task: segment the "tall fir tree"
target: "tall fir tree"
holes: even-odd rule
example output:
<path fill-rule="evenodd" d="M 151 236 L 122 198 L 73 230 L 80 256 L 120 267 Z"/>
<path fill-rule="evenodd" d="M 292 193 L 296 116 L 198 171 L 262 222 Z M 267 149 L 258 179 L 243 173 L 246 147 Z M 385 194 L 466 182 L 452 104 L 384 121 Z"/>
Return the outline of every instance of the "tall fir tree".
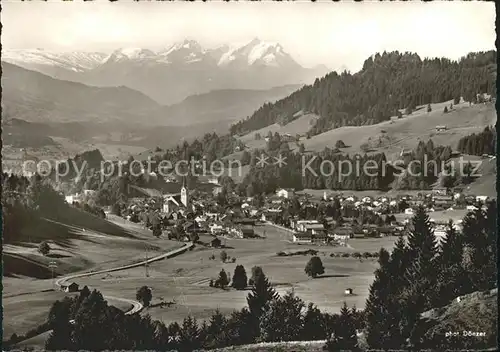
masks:
<path fill-rule="evenodd" d="M 45 350 L 73 350 L 74 348 L 72 338 L 72 327 L 70 323 L 70 306 L 59 301 L 56 301 L 51 310 L 49 317 L 49 321 L 52 331 L 45 343 Z"/>
<path fill-rule="evenodd" d="M 344 304 L 340 312 L 340 316 L 337 323 L 333 334 L 327 342 L 325 347 L 329 351 L 335 352 L 340 351 L 359 351 L 358 344 L 357 335 L 354 316 L 352 311 L 347 306 L 345 301 Z"/>
<path fill-rule="evenodd" d="M 247 299 L 248 306 L 251 314 L 257 318 L 259 318 L 263 312 L 267 307 L 268 303 L 272 300 L 278 297 L 277 293 L 271 285 L 263 272 L 256 276 L 256 277 L 252 291 L 248 294 Z"/>
<path fill-rule="evenodd" d="M 492 201 L 486 205 L 486 211 L 479 209 L 473 211 L 467 214 L 463 221 L 463 233 L 466 244 L 466 268 L 471 284 L 470 291 L 483 290 L 489 289 L 497 286 L 497 254 L 496 250 L 497 240 L 496 211 L 496 203 Z"/>
<path fill-rule="evenodd" d="M 397 349 L 401 347 L 393 337 L 399 330 L 394 327 L 393 319 L 388 313 L 390 309 L 391 301 L 395 299 L 390 290 L 391 275 L 389 271 L 390 259 L 390 255 L 387 250 L 382 248 L 379 253 L 379 260 L 378 258 L 379 267 L 375 272 L 375 278 L 370 287 L 369 295 L 365 307 L 366 331 L 366 339 L 368 344 L 371 349 L 383 349 L 392 348 Z"/>
<path fill-rule="evenodd" d="M 300 336 L 300 340 L 304 341 L 319 340 L 326 339 L 326 322 L 323 314 L 313 303 L 309 303 L 305 312 L 303 320 L 303 328 Z"/>
<path fill-rule="evenodd" d="M 462 235 L 458 233 L 455 229 L 451 219 L 447 226 L 446 235 L 439 243 L 439 255 L 437 260 L 438 264 L 437 277 L 433 307 L 440 307 L 448 303 L 459 295 L 464 294 L 468 285 L 467 280 L 467 276 L 463 266 L 464 252 L 464 243 Z"/>
<path fill-rule="evenodd" d="M 200 338 L 200 330 L 197 322 L 195 318 L 189 316 L 184 319 L 180 333 L 179 350 L 181 352 L 188 352 L 193 351 L 201 347 Z"/>
<path fill-rule="evenodd" d="M 299 298 L 295 296 L 293 292 L 289 292 L 282 297 L 274 298 L 270 303 L 268 308 L 262 315 L 260 319 L 260 341 L 267 342 L 294 341 L 298 340 L 303 327 L 303 317 L 302 312 L 305 306 L 304 302 Z"/>
<path fill-rule="evenodd" d="M 227 320 L 225 316 L 217 309 L 210 319 L 206 332 L 206 340 L 207 342 L 205 346 L 209 349 L 221 348 L 227 345 L 228 339 L 227 324 Z"/>

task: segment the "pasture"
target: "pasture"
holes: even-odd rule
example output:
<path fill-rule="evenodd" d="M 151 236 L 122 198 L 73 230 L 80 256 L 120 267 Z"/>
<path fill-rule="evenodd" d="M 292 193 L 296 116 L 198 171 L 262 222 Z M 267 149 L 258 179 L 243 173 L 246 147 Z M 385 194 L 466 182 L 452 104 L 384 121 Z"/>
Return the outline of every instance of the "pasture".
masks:
<path fill-rule="evenodd" d="M 261 266 L 271 282 L 281 294 L 293 289 L 296 294 L 307 302 L 313 302 L 325 311 L 338 312 L 344 301 L 363 309 L 377 264 L 376 259 L 330 258 L 331 252 L 367 251 L 374 252 L 383 247 L 390 249 L 397 238 L 393 237 L 378 239 L 355 239 L 348 242 L 351 248 L 309 245 L 297 245 L 290 242 L 290 233 L 269 225 L 264 225 L 256 228 L 259 235 L 265 235 L 266 239 L 225 239 L 225 250 L 229 256 L 237 258 L 235 263 L 222 263 L 219 256 L 222 249 L 214 249 L 198 245 L 196 249 L 174 258 L 149 264 L 149 277 L 145 277 L 145 267 L 131 269 L 109 274 L 104 277 L 95 276 L 82 279 L 81 284 L 97 287 L 106 295 L 120 295 L 125 298 L 134 298 L 137 289 L 143 285 L 151 286 L 153 293 L 153 300 L 150 307 L 142 312 L 164 322 L 181 321 L 188 313 L 199 319 L 208 319 L 218 307 L 224 314 L 246 306 L 247 290 L 238 291 L 231 288 L 226 290 L 209 287 L 209 279 L 216 279 L 220 270 L 224 269 L 231 278 L 237 264 L 244 266 L 250 278 L 252 266 Z M 276 253 L 280 251 L 295 251 L 310 248 L 317 249 L 325 267 L 325 274 L 321 277 L 314 279 L 308 277 L 303 271 L 310 256 L 279 257 Z M 352 288 L 355 294 L 347 297 L 343 295 L 346 288 Z M 169 307 L 161 307 L 160 302 L 175 302 Z M 213 253 L 215 260 L 208 259 Z M 208 237 L 201 241 L 208 241 Z"/>
<path fill-rule="evenodd" d="M 152 236 L 151 232 L 136 224 L 123 222 L 112 216 L 111 218 L 115 223 L 108 222 L 109 227 L 120 225 L 127 229 L 122 234 L 110 235 L 86 228 L 68 228 L 72 235 L 69 239 L 60 243 L 56 241 L 49 241 L 51 252 L 46 256 L 41 255 L 37 250 L 37 245 L 25 242 L 13 245 L 4 245 L 3 252 L 3 261 L 4 269 L 2 298 L 3 302 L 3 320 L 4 338 L 9 338 L 13 332 L 20 334 L 36 327 L 46 319 L 51 306 L 58 299 L 62 298 L 67 294 L 57 291 L 51 291 L 53 287 L 52 272 L 48 266 L 50 262 L 56 262 L 55 276 L 76 272 L 111 268 L 144 260 L 164 253 L 172 249 L 180 247 L 182 243 L 161 238 L 157 239 Z M 128 304 L 112 301 L 108 303 L 124 310 L 130 308 Z M 81 288 L 86 284 L 78 280 L 74 280 Z M 101 290 L 99 285 L 88 288 Z M 118 293 L 116 297 L 122 297 L 122 293 Z M 100 278 L 110 274 L 101 274 Z"/>

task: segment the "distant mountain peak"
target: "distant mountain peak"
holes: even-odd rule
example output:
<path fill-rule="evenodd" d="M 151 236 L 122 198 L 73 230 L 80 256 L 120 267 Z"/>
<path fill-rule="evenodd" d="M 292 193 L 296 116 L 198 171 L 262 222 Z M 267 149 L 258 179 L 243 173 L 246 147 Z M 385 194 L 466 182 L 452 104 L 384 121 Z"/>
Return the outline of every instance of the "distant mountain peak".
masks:
<path fill-rule="evenodd" d="M 274 67 L 281 67 L 298 66 L 298 65 L 289 54 L 285 52 L 282 46 L 278 42 L 263 41 L 258 38 L 254 38 L 245 45 L 231 49 L 222 55 L 219 61 L 219 66 L 239 66 L 243 67 L 247 65 L 260 65 Z"/>
<path fill-rule="evenodd" d="M 206 53 L 206 51 L 196 40 L 186 39 L 183 41 L 175 43 L 165 50 L 158 53 L 158 61 L 166 63 L 177 63 L 181 62 L 190 63 L 194 62 L 201 61 Z"/>
<path fill-rule="evenodd" d="M 114 51 L 105 61 L 110 62 L 117 62 L 127 60 L 143 60 L 152 58 L 156 55 L 152 50 L 135 47 L 129 47 L 127 48 L 121 48 Z"/>

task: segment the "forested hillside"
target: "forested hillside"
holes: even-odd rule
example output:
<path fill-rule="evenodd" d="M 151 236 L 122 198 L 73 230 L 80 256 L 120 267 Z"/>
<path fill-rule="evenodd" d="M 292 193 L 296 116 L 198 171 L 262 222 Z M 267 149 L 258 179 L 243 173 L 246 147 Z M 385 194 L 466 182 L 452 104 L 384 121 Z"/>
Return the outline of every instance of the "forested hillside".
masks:
<path fill-rule="evenodd" d="M 347 125 L 357 126 L 378 123 L 398 114 L 400 109 L 405 109 L 408 115 L 418 105 L 462 98 L 470 102 L 475 102 L 479 93 L 487 93 L 494 96 L 496 91 L 496 51 L 471 53 L 457 62 L 444 58 L 422 59 L 415 53 L 404 53 L 396 52 L 376 54 L 365 61 L 362 70 L 354 74 L 331 72 L 324 77 L 315 81 L 313 85 L 306 86 L 274 104 L 265 104 L 251 116 L 239 122 L 231 127 L 231 134 L 243 134 L 276 123 L 288 123 L 296 118 L 299 111 L 316 114 L 320 117 L 310 131 L 309 135 L 315 135 L 331 129 Z"/>
<path fill-rule="evenodd" d="M 476 134 L 472 134 L 464 137 L 459 140 L 458 147 L 457 149 L 461 152 L 467 154 L 480 156 L 484 154 L 495 155 L 496 147 L 496 131 L 495 127 L 491 127 L 487 126 L 483 132 Z"/>

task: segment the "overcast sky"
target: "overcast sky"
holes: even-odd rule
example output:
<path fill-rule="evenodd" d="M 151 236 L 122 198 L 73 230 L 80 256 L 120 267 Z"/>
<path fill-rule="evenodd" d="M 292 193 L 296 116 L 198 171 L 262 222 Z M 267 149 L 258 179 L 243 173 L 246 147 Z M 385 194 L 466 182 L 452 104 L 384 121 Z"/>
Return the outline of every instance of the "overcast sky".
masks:
<path fill-rule="evenodd" d="M 2 43 L 5 49 L 27 49 L 42 48 L 46 50 L 68 51 L 79 50 L 108 52 L 120 47 L 140 47 L 158 50 L 186 38 L 197 40 L 203 46 L 208 48 L 227 43 L 238 43 L 248 41 L 256 37 L 262 40 L 279 42 L 299 63 L 305 66 L 324 64 L 333 69 L 344 67 L 353 70 L 358 70 L 366 58 L 376 52 L 395 50 L 416 52 L 422 56 L 444 56 L 455 59 L 471 51 L 494 49 L 495 31 L 494 23 L 495 11 L 493 2 L 454 2 L 408 3 L 399 2 L 383 3 L 309 3 L 232 3 L 133 2 L 124 0 L 114 3 L 98 0 L 94 2 L 17 2 L 3 0 L 2 5 Z"/>

